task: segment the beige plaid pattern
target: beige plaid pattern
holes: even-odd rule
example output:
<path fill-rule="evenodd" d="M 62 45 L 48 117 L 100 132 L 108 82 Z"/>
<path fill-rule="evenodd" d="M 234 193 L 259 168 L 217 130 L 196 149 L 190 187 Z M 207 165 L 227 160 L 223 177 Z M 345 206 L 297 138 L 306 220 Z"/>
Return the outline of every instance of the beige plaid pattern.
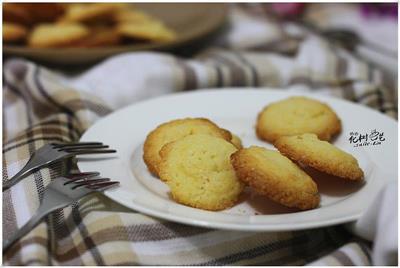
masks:
<path fill-rule="evenodd" d="M 3 264 L 8 265 L 302 265 L 313 262 L 321 265 L 355 265 L 361 259 L 363 265 L 370 265 L 370 244 L 352 235 L 341 225 L 332 227 L 301 231 L 270 233 L 239 232 L 199 228 L 156 219 L 134 211 L 129 210 L 99 194 L 87 197 L 66 208 L 53 213 L 3 255 Z M 396 101 L 391 90 L 384 88 L 380 71 L 318 39 L 297 43 L 295 53 L 283 55 L 274 53 L 270 46 L 263 49 L 234 50 L 226 48 L 232 46 L 225 41 L 225 48 L 210 49 L 191 59 L 173 58 L 172 77 L 178 90 L 189 90 L 213 87 L 275 87 L 285 90 L 294 88 L 336 96 L 368 106 L 393 117 L 397 117 Z M 107 105 L 107 101 L 71 88 L 60 80 L 52 71 L 25 60 L 12 59 L 4 64 L 3 82 L 3 182 L 11 177 L 22 168 L 34 151 L 48 142 L 66 142 L 79 140 L 82 133 L 96 121 L 112 111 Z M 6 237 L 22 226 L 37 209 L 45 187 L 51 179 L 71 168 L 75 168 L 75 162 L 43 169 L 31 175 L 3 194 L 3 236 Z M 314 62 L 309 50 L 317 47 L 323 56 L 321 62 Z"/>

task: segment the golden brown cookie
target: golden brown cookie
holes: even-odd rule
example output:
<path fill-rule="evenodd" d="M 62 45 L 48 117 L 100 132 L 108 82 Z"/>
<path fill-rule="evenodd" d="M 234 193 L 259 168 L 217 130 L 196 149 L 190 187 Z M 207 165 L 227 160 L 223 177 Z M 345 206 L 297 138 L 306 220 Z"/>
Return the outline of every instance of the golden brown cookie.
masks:
<path fill-rule="evenodd" d="M 256 146 L 252 146 L 248 148 L 241 149 L 231 156 L 231 162 L 239 179 L 246 183 L 256 192 L 267 197 L 272 200 L 288 207 L 295 207 L 303 210 L 315 208 L 319 205 L 320 199 L 316 183 L 302 170 L 288 158 L 275 151 Z"/>
<path fill-rule="evenodd" d="M 279 138 L 274 145 L 282 154 L 295 161 L 323 172 L 336 176 L 352 180 L 362 180 L 363 176 L 363 172 L 360 168 L 357 160 L 351 155 L 331 144 L 325 141 L 320 141 L 315 134 L 302 134 L 304 135 L 288 136 Z"/>
<path fill-rule="evenodd" d="M 329 141 L 335 135 L 341 132 L 341 124 L 340 120 L 334 111 L 327 105 L 317 100 L 305 97 L 291 97 L 268 105 L 259 113 L 256 126 L 256 132 L 258 137 L 266 141 L 273 142 L 280 137 L 288 135 L 296 135 L 306 133 L 315 133 L 320 139 Z"/>
<path fill-rule="evenodd" d="M 65 13 L 59 20 L 59 22 L 66 23 L 92 23 L 97 22 L 102 23 L 112 21 L 114 16 L 114 12 L 119 9 L 126 7 L 127 4 L 123 3 L 94 3 L 90 4 L 80 3 L 78 4 L 72 4 L 68 5 Z"/>
<path fill-rule="evenodd" d="M 26 39 L 28 31 L 27 30 L 23 25 L 21 25 L 13 23 L 3 22 L 3 41 L 6 43 L 18 43 L 22 42 Z"/>
<path fill-rule="evenodd" d="M 160 22 L 156 21 L 149 22 L 138 24 L 137 23 L 125 22 L 118 24 L 116 28 L 118 33 L 125 37 L 130 39 L 139 40 L 159 42 L 166 42 L 174 40 L 176 36 L 175 32 L 170 29 Z"/>
<path fill-rule="evenodd" d="M 124 23 L 128 22 L 130 23 L 141 24 L 149 22 L 155 21 L 156 19 L 144 12 L 130 8 L 125 8 L 127 9 L 118 9 L 114 14 L 114 21 L 120 23 Z"/>
<path fill-rule="evenodd" d="M 121 40 L 121 36 L 113 29 L 108 27 L 96 27 L 90 29 L 90 35 L 77 43 L 77 46 L 82 47 L 95 47 L 110 46 L 114 46 L 119 44 Z"/>
<path fill-rule="evenodd" d="M 185 119 L 181 119 L 173 120 L 158 126 L 158 127 L 148 134 L 144 144 L 143 154 L 143 158 L 148 168 L 154 175 L 158 175 L 158 166 L 161 161 L 161 158 L 159 152 L 164 145 L 168 143 L 182 138 L 189 135 L 196 134 L 206 134 L 222 138 L 230 142 L 232 136 L 229 131 L 220 129 L 216 124 L 205 118 L 187 118 Z"/>
<path fill-rule="evenodd" d="M 240 138 L 234 134 L 232 134 L 232 137 L 231 142 L 234 146 L 235 144 L 235 147 L 239 149 L 243 148 L 242 143 Z"/>
<path fill-rule="evenodd" d="M 3 6 L 3 21 L 6 22 L 10 22 L 20 24 L 27 26 L 33 23 L 33 19 L 31 14 L 20 4 L 14 3 L 4 3 Z"/>
<path fill-rule="evenodd" d="M 170 188 L 173 199 L 182 204 L 197 208 L 209 210 L 222 210 L 230 207 L 234 205 L 238 199 L 239 195 L 243 189 L 243 185 L 236 176 L 230 161 L 230 155 L 238 149 L 233 144 L 223 139 L 203 134 L 194 134 L 170 143 L 164 146 L 160 152 L 162 159 L 160 166 L 160 178 L 167 183 Z"/>
<path fill-rule="evenodd" d="M 88 28 L 82 25 L 78 24 L 65 24 L 61 25 L 55 24 L 41 24 L 33 29 L 33 31 L 30 35 L 28 41 L 29 46 L 34 47 L 40 48 L 63 47 L 73 46 L 91 34 Z"/>
<path fill-rule="evenodd" d="M 64 13 L 65 9 L 65 4 L 59 3 L 19 3 L 18 5 L 29 13 L 32 18 L 32 23 L 36 23 L 51 22 L 55 21 L 56 19 Z"/>

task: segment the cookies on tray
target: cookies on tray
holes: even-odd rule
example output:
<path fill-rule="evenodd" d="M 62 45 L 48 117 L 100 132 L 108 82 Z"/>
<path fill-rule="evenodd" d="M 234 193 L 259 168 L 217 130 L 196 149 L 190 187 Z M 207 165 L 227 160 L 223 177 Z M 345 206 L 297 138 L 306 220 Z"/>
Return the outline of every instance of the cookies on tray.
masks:
<path fill-rule="evenodd" d="M 77 47 L 93 47 L 116 46 L 128 44 L 165 42 L 175 40 L 177 35 L 174 30 L 157 17 L 139 9 L 134 5 L 126 3 L 7 3 L 3 5 L 3 18 L 5 23 L 13 23 L 25 27 L 28 35 L 34 37 L 21 39 L 17 43 L 12 39 L 3 38 L 4 42 L 16 45 L 26 45 L 30 47 L 42 48 Z M 76 37 L 76 32 L 57 27 L 67 27 L 79 27 L 84 28 L 90 33 L 81 40 L 82 36 Z M 60 37 L 66 34 L 65 38 Z M 50 36 L 46 40 L 46 35 Z M 79 42 L 75 42 L 77 37 Z M 46 32 L 42 31 L 46 28 Z"/>
<path fill-rule="evenodd" d="M 335 146 L 325 141 L 320 141 L 315 134 L 302 134 L 304 135 L 288 136 L 279 138 L 274 144 L 275 146 L 282 154 L 295 161 L 329 174 L 347 179 L 357 181 L 362 180 L 363 176 L 363 172 L 359 166 L 357 159 Z"/>
<path fill-rule="evenodd" d="M 209 210 L 222 210 L 233 206 L 236 202 L 243 188 L 243 184 L 238 179 L 230 162 L 230 155 L 238 149 L 233 144 L 221 138 L 203 134 L 193 134 L 167 144 L 163 147 L 160 153 L 162 160 L 159 166 L 159 170 L 160 178 L 167 183 L 171 191 L 172 198 L 179 203 L 193 207 Z"/>
<path fill-rule="evenodd" d="M 256 126 L 256 133 L 259 138 L 272 143 L 280 137 L 290 135 L 296 135 L 306 133 L 315 133 L 320 139 L 329 141 L 335 135 L 341 132 L 341 121 L 333 110 L 326 104 L 310 98 L 304 97 L 291 97 L 286 99 L 270 104 L 261 111 L 258 116 Z"/>
<path fill-rule="evenodd" d="M 316 183 L 302 170 L 288 158 L 275 151 L 256 146 L 251 147 L 240 150 L 231 155 L 231 162 L 238 178 L 251 187 L 255 191 L 260 194 L 267 197 L 272 200 L 286 206 L 298 208 L 304 210 L 315 208 L 319 205 L 320 198 Z"/>
<path fill-rule="evenodd" d="M 175 141 L 189 135 L 196 134 L 205 134 L 221 138 L 230 141 L 232 137 L 231 133 L 229 131 L 219 128 L 216 124 L 205 118 L 187 118 L 185 119 L 179 119 L 170 121 L 162 124 L 148 134 L 144 144 L 144 149 L 143 158 L 148 168 L 154 175 L 158 175 L 159 168 L 158 167 L 161 161 L 159 153 L 162 147 L 169 142 Z"/>

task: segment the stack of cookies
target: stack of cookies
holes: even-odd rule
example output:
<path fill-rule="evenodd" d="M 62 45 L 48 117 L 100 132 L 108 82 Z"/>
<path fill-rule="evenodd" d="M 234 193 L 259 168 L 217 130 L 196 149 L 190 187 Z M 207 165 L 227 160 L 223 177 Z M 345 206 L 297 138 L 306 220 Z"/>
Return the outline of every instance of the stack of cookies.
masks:
<path fill-rule="evenodd" d="M 178 202 L 192 207 L 209 210 L 221 210 L 233 206 L 236 202 L 243 188 L 242 182 L 236 177 L 235 172 L 230 162 L 230 156 L 241 147 L 240 139 L 226 130 L 219 127 L 213 122 L 204 118 L 188 118 L 170 121 L 159 126 L 148 135 L 144 144 L 144 151 L 143 158 L 149 170 L 163 181 L 170 187 L 172 198 Z"/>
<path fill-rule="evenodd" d="M 362 181 L 363 173 L 354 157 L 328 142 L 341 132 L 341 122 L 337 115 L 328 105 L 306 97 L 293 97 L 268 105 L 259 113 L 256 125 L 256 133 L 259 138 L 272 144 L 279 150 L 270 150 L 257 146 L 242 148 L 240 139 L 227 130 L 221 128 L 209 120 L 202 118 L 191 118 L 174 120 L 160 125 L 147 136 L 144 146 L 144 160 L 150 171 L 170 186 L 172 198 L 178 202 L 192 207 L 210 210 L 221 210 L 234 206 L 245 185 L 249 187 L 255 192 L 283 205 L 304 210 L 319 207 L 320 197 L 317 185 L 302 168 L 310 167 L 322 172 L 351 181 Z"/>
<path fill-rule="evenodd" d="M 175 39 L 176 34 L 162 22 L 158 19 L 136 8 L 129 4 L 121 3 L 5 3 L 3 6 L 3 42 L 10 44 L 18 44 L 38 48 L 83 47 L 100 47 L 139 42 L 167 42 Z"/>

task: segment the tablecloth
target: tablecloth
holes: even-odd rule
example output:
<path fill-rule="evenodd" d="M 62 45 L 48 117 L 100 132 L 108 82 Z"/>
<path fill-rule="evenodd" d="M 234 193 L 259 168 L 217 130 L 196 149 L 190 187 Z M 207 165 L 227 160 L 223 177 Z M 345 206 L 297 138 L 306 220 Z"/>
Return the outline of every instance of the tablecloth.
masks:
<path fill-rule="evenodd" d="M 46 143 L 76 141 L 93 123 L 115 110 L 141 100 L 178 91 L 228 87 L 267 87 L 296 92 L 310 92 L 339 97 L 368 106 L 397 119 L 397 103 L 394 92 L 383 85 L 381 70 L 313 35 L 291 36 L 280 25 L 266 17 L 261 6 L 253 5 L 235 5 L 230 13 L 231 28 L 205 50 L 191 58 L 181 58 L 167 53 L 147 52 L 128 53 L 113 57 L 78 75 L 70 76 L 56 70 L 47 68 L 24 59 L 10 59 L 4 64 L 3 75 L 3 182 L 21 169 L 34 151 Z M 306 265 L 373 265 L 373 243 L 354 234 L 343 225 L 299 231 L 281 232 L 244 232 L 209 229 L 185 225 L 150 217 L 123 207 L 99 193 L 84 198 L 70 206 L 53 213 L 3 255 L 3 264 L 8 265 Z M 7 237 L 25 223 L 35 212 L 43 195 L 44 187 L 55 177 L 65 171 L 65 166 L 56 165 L 36 172 L 3 194 L 3 237 Z"/>

